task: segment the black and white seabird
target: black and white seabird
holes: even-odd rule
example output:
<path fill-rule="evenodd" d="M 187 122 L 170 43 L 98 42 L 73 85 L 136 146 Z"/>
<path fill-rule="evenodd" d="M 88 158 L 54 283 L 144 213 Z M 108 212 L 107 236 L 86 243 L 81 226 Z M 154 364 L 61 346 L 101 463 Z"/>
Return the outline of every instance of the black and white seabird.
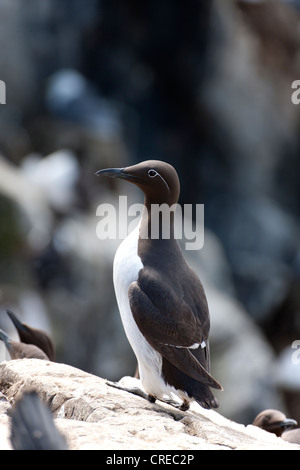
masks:
<path fill-rule="evenodd" d="M 287 418 L 285 414 L 279 410 L 271 409 L 266 409 L 258 414 L 254 420 L 252 424 L 274 434 L 279 437 L 287 441 L 295 443 L 300 443 L 300 429 L 293 429 L 297 425 L 297 421 L 293 419 Z"/>
<path fill-rule="evenodd" d="M 209 374 L 209 347 L 208 338 L 210 326 L 209 310 L 203 286 L 194 271 L 187 264 L 174 234 L 174 216 L 170 218 L 170 230 L 171 236 L 167 239 L 162 237 L 160 232 L 158 238 L 151 238 L 151 224 L 153 216 L 152 208 L 164 203 L 171 206 L 179 201 L 180 184 L 176 170 L 170 165 L 162 161 L 150 160 L 124 168 L 113 168 L 100 170 L 95 174 L 124 179 L 138 186 L 145 193 L 144 209 L 139 225 L 121 243 L 114 257 L 113 277 L 116 296 L 124 328 L 128 339 L 137 358 L 141 383 L 150 401 L 162 400 L 174 394 L 182 400 L 181 409 L 188 410 L 190 401 L 195 400 L 203 407 L 208 409 L 218 407 L 218 402 L 209 387 L 222 390 L 221 385 Z"/>
<path fill-rule="evenodd" d="M 21 342 L 26 344 L 33 345 L 37 347 L 42 350 L 50 361 L 55 361 L 55 348 L 53 343 L 51 339 L 48 334 L 44 331 L 27 325 L 21 322 L 14 312 L 6 308 L 6 312 L 12 321 L 18 332 L 19 337 Z"/>

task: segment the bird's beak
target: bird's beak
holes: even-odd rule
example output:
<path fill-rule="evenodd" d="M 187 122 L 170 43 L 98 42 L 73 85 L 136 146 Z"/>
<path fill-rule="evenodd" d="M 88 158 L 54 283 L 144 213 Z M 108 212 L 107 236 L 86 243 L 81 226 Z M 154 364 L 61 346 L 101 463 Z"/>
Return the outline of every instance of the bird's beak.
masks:
<path fill-rule="evenodd" d="M 12 311 L 8 309 L 6 309 L 6 311 L 8 315 L 12 321 L 16 328 L 22 331 L 26 330 L 26 328 Z"/>
<path fill-rule="evenodd" d="M 282 427 L 286 429 L 290 429 L 296 427 L 298 423 L 296 423 L 298 422 L 292 419 L 286 419 L 284 420 L 280 423 L 280 427 Z"/>
<path fill-rule="evenodd" d="M 126 171 L 126 168 L 106 168 L 108 169 L 103 169 L 96 172 L 95 174 L 98 176 L 106 176 L 115 178 L 124 179 L 130 181 L 135 180 L 137 177 L 129 172 Z"/>
<path fill-rule="evenodd" d="M 117 178 L 122 178 L 124 174 L 123 170 L 125 169 L 123 168 L 106 168 L 108 169 L 103 169 L 96 172 L 95 174 L 98 176 L 105 176 Z"/>

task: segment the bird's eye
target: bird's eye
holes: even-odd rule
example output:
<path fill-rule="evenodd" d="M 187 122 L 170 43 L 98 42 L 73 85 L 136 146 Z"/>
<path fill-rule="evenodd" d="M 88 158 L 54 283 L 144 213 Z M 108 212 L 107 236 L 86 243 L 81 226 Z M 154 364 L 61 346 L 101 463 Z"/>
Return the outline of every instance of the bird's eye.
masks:
<path fill-rule="evenodd" d="M 158 173 L 155 171 L 157 170 L 151 169 L 149 170 L 148 171 L 148 176 L 152 178 L 156 176 Z"/>

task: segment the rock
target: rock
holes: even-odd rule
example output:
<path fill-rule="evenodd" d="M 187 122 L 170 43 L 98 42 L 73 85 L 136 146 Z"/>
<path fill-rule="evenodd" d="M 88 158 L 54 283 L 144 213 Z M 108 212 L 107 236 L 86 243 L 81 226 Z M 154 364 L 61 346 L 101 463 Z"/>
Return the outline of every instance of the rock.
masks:
<path fill-rule="evenodd" d="M 29 155 L 24 158 L 21 167 L 21 172 L 31 183 L 35 187 L 39 188 L 42 192 L 49 205 L 59 212 L 67 212 L 74 203 L 76 199 L 75 192 L 75 187 L 80 175 L 78 162 L 75 155 L 70 150 L 62 149 L 44 157 L 37 155 Z"/>
<path fill-rule="evenodd" d="M 0 422 L 0 447 L 8 450 L 11 446 L 8 440 L 9 432 L 7 409 L 17 401 L 25 391 L 35 389 L 41 398 L 52 410 L 57 428 L 67 438 L 69 449 L 142 450 L 146 449 L 193 450 L 208 449 L 299 449 L 299 446 L 287 443 L 274 435 L 257 428 L 236 423 L 225 418 L 215 411 L 202 409 L 199 405 L 193 404 L 188 412 L 181 411 L 159 401 L 153 405 L 142 398 L 109 386 L 104 379 L 87 373 L 68 365 L 32 359 L 24 359 L 0 363 L 0 407 L 4 407 Z"/>
<path fill-rule="evenodd" d="M 0 193 L 14 203 L 19 209 L 19 213 L 16 219 L 24 238 L 33 249 L 41 249 L 47 245 L 54 222 L 53 214 L 48 204 L 42 189 L 34 184 L 20 172 L 18 167 L 10 163 L 7 159 L 0 155 Z"/>

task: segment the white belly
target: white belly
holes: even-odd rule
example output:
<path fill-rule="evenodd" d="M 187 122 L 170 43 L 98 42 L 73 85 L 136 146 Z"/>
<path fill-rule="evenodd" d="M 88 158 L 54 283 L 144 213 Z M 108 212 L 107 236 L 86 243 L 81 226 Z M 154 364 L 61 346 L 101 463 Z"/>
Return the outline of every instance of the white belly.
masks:
<path fill-rule="evenodd" d="M 125 332 L 138 361 L 141 382 L 146 392 L 158 398 L 163 398 L 164 395 L 169 395 L 170 389 L 166 385 L 161 376 L 162 359 L 161 355 L 152 348 L 141 333 L 135 322 L 129 305 L 128 292 L 129 285 L 137 280 L 139 271 L 143 265 L 137 253 L 137 247 L 139 231 L 139 225 L 120 245 L 115 255 L 113 270 L 113 277 L 116 296 L 121 317 Z"/>

